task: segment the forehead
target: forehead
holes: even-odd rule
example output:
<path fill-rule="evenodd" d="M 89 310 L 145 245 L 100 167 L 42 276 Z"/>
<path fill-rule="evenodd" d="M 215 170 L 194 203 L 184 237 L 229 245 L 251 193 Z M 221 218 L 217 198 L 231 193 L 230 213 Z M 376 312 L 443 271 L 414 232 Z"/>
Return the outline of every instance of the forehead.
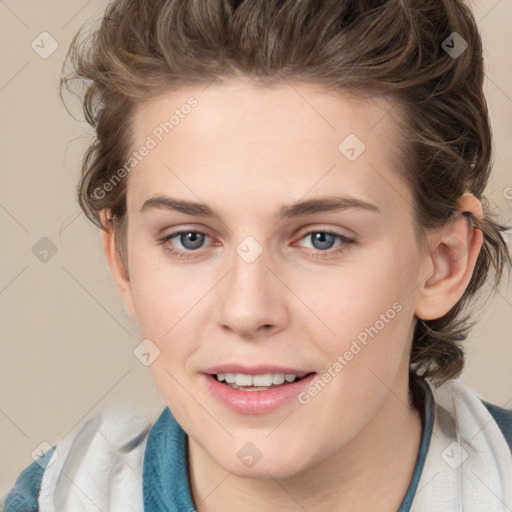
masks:
<path fill-rule="evenodd" d="M 275 198 L 281 202 L 294 201 L 308 193 L 343 192 L 380 203 L 407 201 L 408 192 L 399 177 L 401 137 L 392 112 L 396 106 L 385 98 L 360 99 L 341 93 L 329 92 L 319 86 L 287 83 L 269 87 L 260 87 L 241 80 L 189 87 L 167 93 L 137 108 L 132 119 L 132 150 L 137 151 L 145 145 L 151 148 L 134 168 L 129 177 L 128 202 L 134 208 L 141 205 L 149 195 L 168 191 L 191 200 L 215 198 L 217 208 L 227 204 L 263 208 Z"/>

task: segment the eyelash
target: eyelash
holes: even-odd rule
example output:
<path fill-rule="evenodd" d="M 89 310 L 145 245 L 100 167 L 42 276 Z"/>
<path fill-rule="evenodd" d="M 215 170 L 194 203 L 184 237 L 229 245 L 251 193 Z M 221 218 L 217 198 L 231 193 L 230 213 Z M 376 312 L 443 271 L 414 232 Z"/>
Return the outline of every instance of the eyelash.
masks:
<path fill-rule="evenodd" d="M 303 234 L 299 240 L 301 240 L 313 234 L 320 233 L 331 235 L 341 241 L 337 249 L 330 249 L 323 251 L 317 251 L 311 255 L 314 257 L 321 258 L 325 258 L 335 254 L 341 253 L 347 250 L 347 245 L 355 244 L 355 240 L 335 232 L 327 230 L 313 230 Z M 207 233 L 203 231 L 190 229 L 192 230 L 183 230 L 172 233 L 159 240 L 166 252 L 170 254 L 170 255 L 179 259 L 194 257 L 193 254 L 199 250 L 182 252 L 173 249 L 166 244 L 171 239 L 183 233 L 192 233 L 210 237 Z"/>

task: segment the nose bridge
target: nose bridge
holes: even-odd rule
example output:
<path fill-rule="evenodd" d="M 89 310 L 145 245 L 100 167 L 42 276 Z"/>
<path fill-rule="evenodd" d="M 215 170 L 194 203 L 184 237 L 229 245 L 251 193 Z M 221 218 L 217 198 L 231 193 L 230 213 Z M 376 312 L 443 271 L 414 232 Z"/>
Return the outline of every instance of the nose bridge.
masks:
<path fill-rule="evenodd" d="M 268 281 L 270 272 L 267 267 L 269 266 L 269 251 L 253 238 L 249 236 L 236 246 L 232 261 L 232 269 L 230 281 L 230 296 L 237 297 L 238 303 L 250 303 L 264 299 L 264 295 L 268 294 Z"/>
<path fill-rule="evenodd" d="M 219 322 L 235 331 L 246 335 L 256 331 L 261 325 L 269 325 L 276 326 L 279 322 L 279 316 L 282 306 L 278 304 L 281 294 L 278 289 L 280 283 L 269 269 L 272 265 L 269 256 L 271 251 L 264 247 L 252 237 L 246 237 L 235 249 L 232 259 L 231 271 L 222 289 L 218 312 L 220 316 Z"/>

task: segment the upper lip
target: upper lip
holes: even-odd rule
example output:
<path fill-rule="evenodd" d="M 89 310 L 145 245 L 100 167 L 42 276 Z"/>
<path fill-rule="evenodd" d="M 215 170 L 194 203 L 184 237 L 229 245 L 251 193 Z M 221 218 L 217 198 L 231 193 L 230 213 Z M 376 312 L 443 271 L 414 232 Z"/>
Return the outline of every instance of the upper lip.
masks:
<path fill-rule="evenodd" d="M 301 378 L 308 374 L 314 372 L 306 370 L 291 367 L 287 367 L 276 365 L 264 364 L 247 366 L 249 365 L 242 365 L 234 363 L 229 363 L 227 364 L 223 364 L 210 367 L 204 370 L 203 373 L 211 375 L 221 373 L 246 374 L 247 375 L 256 375 L 280 373 L 285 374 L 293 374 Z"/>

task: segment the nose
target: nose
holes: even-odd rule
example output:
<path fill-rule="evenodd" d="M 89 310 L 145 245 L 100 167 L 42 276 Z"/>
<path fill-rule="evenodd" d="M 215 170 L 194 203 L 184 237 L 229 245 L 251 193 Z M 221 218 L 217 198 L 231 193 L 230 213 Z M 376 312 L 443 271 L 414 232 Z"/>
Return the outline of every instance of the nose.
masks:
<path fill-rule="evenodd" d="M 269 251 L 264 250 L 253 262 L 235 252 L 233 257 L 231 270 L 218 288 L 216 299 L 218 305 L 215 310 L 215 317 L 218 324 L 226 331 L 231 331 L 243 339 L 252 340 L 261 337 L 266 337 L 285 328 L 288 315 L 286 300 L 286 290 L 281 281 L 276 275 L 275 267 L 267 256 Z"/>

